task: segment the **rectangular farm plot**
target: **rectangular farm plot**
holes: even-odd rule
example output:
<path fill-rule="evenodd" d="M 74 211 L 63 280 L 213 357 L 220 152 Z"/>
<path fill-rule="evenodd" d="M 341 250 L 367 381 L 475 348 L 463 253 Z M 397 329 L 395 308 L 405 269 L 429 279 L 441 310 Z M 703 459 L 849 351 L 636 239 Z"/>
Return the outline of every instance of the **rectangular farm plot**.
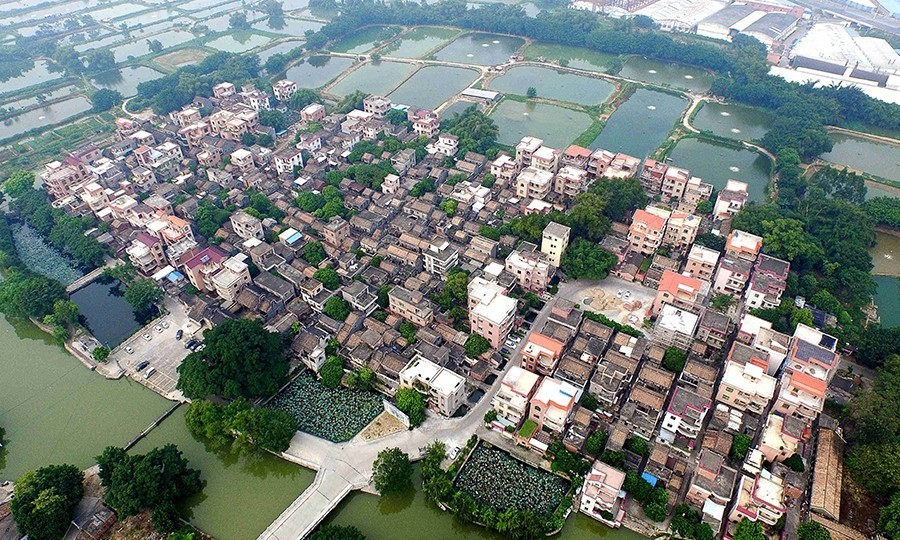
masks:
<path fill-rule="evenodd" d="M 341 387 L 332 389 L 325 386 L 318 381 L 309 373 L 302 373 L 276 396 L 267 406 L 287 412 L 295 418 L 299 430 L 333 442 L 344 442 L 351 439 L 377 417 L 384 410 L 381 396 L 372 392 Z"/>
<path fill-rule="evenodd" d="M 480 443 L 472 453 L 455 480 L 455 487 L 480 503 L 490 506 L 500 513 L 510 507 L 514 507 L 520 510 L 530 509 L 540 516 L 549 517 L 556 509 L 570 488 L 570 483 L 557 475 L 538 469 L 517 460 L 504 451 Z"/>

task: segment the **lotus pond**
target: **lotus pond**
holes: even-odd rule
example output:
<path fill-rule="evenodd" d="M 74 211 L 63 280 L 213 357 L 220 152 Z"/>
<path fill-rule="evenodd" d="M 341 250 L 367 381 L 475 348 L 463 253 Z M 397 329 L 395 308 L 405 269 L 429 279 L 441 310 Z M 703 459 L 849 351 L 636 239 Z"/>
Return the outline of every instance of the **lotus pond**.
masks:
<path fill-rule="evenodd" d="M 455 481 L 456 487 L 481 503 L 489 506 L 498 511 L 504 511 L 511 506 L 520 509 L 530 509 L 540 516 L 548 517 L 554 512 L 568 491 L 571 483 L 556 475 L 530 466 L 515 459 L 504 451 L 482 444 L 477 446 L 464 465 Z"/>
<path fill-rule="evenodd" d="M 296 420 L 299 430 L 333 442 L 344 442 L 350 440 L 383 411 L 382 397 L 374 393 L 340 387 L 333 389 L 323 386 L 310 372 L 304 372 L 287 385 L 267 406 L 290 413 Z"/>

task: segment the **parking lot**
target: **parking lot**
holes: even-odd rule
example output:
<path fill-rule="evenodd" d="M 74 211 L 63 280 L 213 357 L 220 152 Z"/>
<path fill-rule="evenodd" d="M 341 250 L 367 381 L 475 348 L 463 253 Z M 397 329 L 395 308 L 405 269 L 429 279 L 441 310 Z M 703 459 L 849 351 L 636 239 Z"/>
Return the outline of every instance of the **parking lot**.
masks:
<path fill-rule="evenodd" d="M 178 379 L 177 368 L 190 351 L 183 346 L 199 329 L 196 324 L 189 323 L 185 310 L 177 300 L 166 298 L 167 314 L 156 319 L 140 330 L 114 350 L 112 356 L 130 377 L 169 399 L 179 399 L 182 395 L 175 388 Z M 144 361 L 148 361 L 148 366 L 138 372 L 136 367 Z M 182 339 L 176 339 L 177 330 L 183 330 Z M 151 368 L 156 368 L 148 378 Z"/>

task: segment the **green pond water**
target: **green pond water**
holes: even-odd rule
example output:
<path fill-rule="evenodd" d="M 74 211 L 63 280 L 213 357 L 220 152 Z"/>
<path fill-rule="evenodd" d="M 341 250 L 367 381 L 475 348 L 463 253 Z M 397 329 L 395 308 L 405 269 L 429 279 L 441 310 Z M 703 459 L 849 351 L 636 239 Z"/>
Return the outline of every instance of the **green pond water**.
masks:
<path fill-rule="evenodd" d="M 477 72 L 469 69 L 445 66 L 426 66 L 418 71 L 389 95 L 393 103 L 413 106 L 428 109 L 434 109 L 470 85 L 478 76 Z"/>
<path fill-rule="evenodd" d="M 606 81 L 545 68 L 529 66 L 521 66 L 509 69 L 506 73 L 491 81 L 490 86 L 492 90 L 525 96 L 530 87 L 535 88 L 538 97 L 587 105 L 597 105 L 605 101 L 615 89 L 614 85 Z"/>
<path fill-rule="evenodd" d="M 832 151 L 821 155 L 821 159 L 842 165 L 886 179 L 900 182 L 900 141 L 895 145 L 877 141 L 873 141 L 841 133 L 837 133 L 829 135 L 834 143 Z"/>
<path fill-rule="evenodd" d="M 734 104 L 723 104 L 711 102 L 705 102 L 697 113 L 692 123 L 698 129 L 710 131 L 717 136 L 748 141 L 761 138 L 766 134 L 771 127 L 775 116 L 763 110 Z"/>
<path fill-rule="evenodd" d="M 137 94 L 137 87 L 140 83 L 156 79 L 162 77 L 164 74 L 146 66 L 130 66 L 120 70 L 116 70 L 99 74 L 92 79 L 92 83 L 98 86 L 119 91 L 125 97 L 133 96 Z"/>
<path fill-rule="evenodd" d="M 398 29 L 396 27 L 376 26 L 371 26 L 355 31 L 338 41 L 331 49 L 336 52 L 359 54 L 369 51 L 392 37 Z"/>
<path fill-rule="evenodd" d="M 236 53 L 245 52 L 255 48 L 260 47 L 270 42 L 271 38 L 257 34 L 244 32 L 237 32 L 231 35 L 220 37 L 205 44 L 209 47 L 218 50 Z"/>
<path fill-rule="evenodd" d="M 632 57 L 627 60 L 619 74 L 626 78 L 698 92 L 705 92 L 709 90 L 714 76 L 702 69 L 675 63 L 671 63 L 639 57 Z"/>
<path fill-rule="evenodd" d="M 441 60 L 480 65 L 496 65 L 506 62 L 518 49 L 525 41 L 521 38 L 481 33 L 473 33 L 461 36 L 436 53 L 436 59 Z"/>
<path fill-rule="evenodd" d="M 31 69 L 25 71 L 19 75 L 5 80 L 0 80 L 0 94 L 10 93 L 16 91 L 29 87 L 57 79 L 63 75 L 60 71 L 52 72 L 49 70 L 50 62 L 45 60 L 37 60 Z"/>
<path fill-rule="evenodd" d="M 329 92 L 341 97 L 351 94 L 358 90 L 369 94 L 380 95 L 385 95 L 395 88 L 415 70 L 415 65 L 396 62 L 386 62 L 366 63 L 347 75 L 331 88 Z"/>
<path fill-rule="evenodd" d="M 739 180 L 747 183 L 751 200 L 760 201 L 764 199 L 766 187 L 769 181 L 770 162 L 767 157 L 750 150 L 730 148 L 691 138 L 680 140 L 670 154 L 671 164 L 690 170 L 693 176 L 698 176 L 718 190 L 723 189 L 729 179 Z"/>
<path fill-rule="evenodd" d="M 897 261 L 900 261 L 900 237 L 881 232 L 876 231 L 876 244 L 870 251 L 874 266 L 872 270 L 873 274 L 894 275 L 900 275 L 900 266 Z"/>
<path fill-rule="evenodd" d="M 595 51 L 590 49 L 556 44 L 542 43 L 538 42 L 528 46 L 525 50 L 524 55 L 528 60 L 565 61 L 569 67 L 591 71 L 601 72 L 606 70 L 616 56 Z"/>
<path fill-rule="evenodd" d="M 35 95 L 30 97 L 15 100 L 7 101 L 0 103 L 0 107 L 12 112 L 17 109 L 22 109 L 36 105 L 40 103 Z M 67 96 L 79 90 L 75 85 L 70 85 L 59 88 L 55 90 L 43 93 L 44 101 L 52 100 Z"/>
<path fill-rule="evenodd" d="M 613 113 L 600 134 L 590 146 L 591 149 L 603 148 L 613 152 L 621 152 L 642 159 L 657 149 L 664 141 L 686 107 L 687 103 L 684 99 L 660 92 L 642 89 L 637 89 L 634 94 Z"/>
<path fill-rule="evenodd" d="M 107 47 L 114 44 L 129 40 L 122 34 L 116 33 L 100 39 L 84 41 L 84 43 L 78 44 L 73 47 L 76 51 L 81 52 L 103 47 Z"/>
<path fill-rule="evenodd" d="M 92 108 L 89 100 L 82 96 L 77 96 L 43 107 L 33 109 L 7 119 L 0 122 L 0 140 L 17 136 L 35 128 L 57 124 L 84 112 Z"/>
<path fill-rule="evenodd" d="M 456 101 L 456 102 L 444 109 L 440 114 L 441 118 L 447 118 L 451 117 L 456 113 L 462 113 L 471 106 L 475 105 L 478 110 L 483 110 L 480 104 L 475 103 L 466 101 Z"/>
<path fill-rule="evenodd" d="M 122 45 L 109 49 L 113 52 L 116 62 L 122 63 L 132 57 L 137 58 L 149 54 L 150 52 L 148 40 L 159 40 L 164 49 L 193 40 L 195 35 L 182 30 L 171 30 L 165 32 L 144 38 Z"/>
<path fill-rule="evenodd" d="M 124 445 L 170 406 L 168 402 L 135 382 L 129 380 L 109 381 L 88 370 L 48 336 L 28 322 L 11 322 L 0 318 L 0 374 L 0 423 L 6 430 L 7 445 L 0 455 L 0 479 L 15 479 L 25 472 L 48 464 L 71 463 L 81 468 L 91 467 L 95 458 L 107 445 Z"/>
<path fill-rule="evenodd" d="M 282 54 L 287 53 L 296 48 L 303 45 L 303 40 L 293 40 L 291 41 L 282 42 L 257 53 L 260 59 L 260 63 L 263 64 L 272 56 L 276 54 Z"/>
<path fill-rule="evenodd" d="M 319 30 L 323 25 L 323 23 L 312 21 L 293 18 L 284 18 L 285 25 L 278 27 L 270 26 L 268 19 L 253 24 L 253 28 L 261 31 L 292 36 L 303 37 L 306 31 L 310 30 L 315 31 Z"/>
<path fill-rule="evenodd" d="M 286 74 L 286 78 L 295 82 L 301 87 L 306 88 L 317 88 L 323 86 L 327 83 L 335 78 L 353 64 L 353 60 L 349 58 L 345 58 L 326 56 L 325 55 L 308 57 L 304 62 L 294 65 L 287 70 Z"/>
<path fill-rule="evenodd" d="M 500 132 L 498 140 L 502 144 L 515 146 L 524 136 L 533 136 L 544 140 L 546 145 L 558 149 L 564 149 L 593 123 L 591 118 L 585 113 L 549 104 L 503 100 L 492 113 L 491 117 L 497 125 Z"/>
<path fill-rule="evenodd" d="M 385 56 L 390 56 L 402 58 L 420 58 L 446 43 L 458 33 L 457 31 L 443 28 L 419 27 L 411 30 L 385 48 L 381 53 Z"/>
<path fill-rule="evenodd" d="M 875 302 L 878 307 L 878 312 L 883 326 L 900 326 L 900 276 L 900 264 L 900 237 L 882 232 L 876 232 L 876 244 L 870 251 L 873 261 L 873 274 L 882 274 L 874 276 L 877 287 L 875 297 Z"/>
<path fill-rule="evenodd" d="M 395 495 L 379 497 L 361 492 L 352 492 L 323 523 L 354 526 L 361 530 L 369 540 L 419 540 L 425 537 L 435 540 L 473 539 L 500 540 L 505 537 L 480 527 L 459 521 L 452 515 L 427 502 L 422 491 L 421 467 L 416 464 L 413 487 Z M 558 540 L 594 539 L 601 540 L 645 540 L 643 536 L 626 529 L 612 529 L 580 513 L 569 516 L 561 533 L 551 538 Z"/>
<path fill-rule="evenodd" d="M 886 186 L 882 186 L 874 183 L 875 182 L 867 182 L 867 186 L 866 200 L 877 197 L 894 197 L 892 198 L 900 197 L 900 193 L 895 189 L 891 189 Z"/>
<path fill-rule="evenodd" d="M 246 456 L 241 456 L 213 447 L 206 441 L 194 437 L 185 426 L 184 417 L 186 407 L 182 406 L 131 450 L 135 453 L 143 453 L 167 443 L 175 443 L 193 467 L 200 469 L 205 484 L 202 492 L 185 501 L 181 509 L 188 520 L 218 540 L 243 540 L 255 538 L 301 493 L 312 483 L 314 472 L 266 453 L 256 453 Z"/>

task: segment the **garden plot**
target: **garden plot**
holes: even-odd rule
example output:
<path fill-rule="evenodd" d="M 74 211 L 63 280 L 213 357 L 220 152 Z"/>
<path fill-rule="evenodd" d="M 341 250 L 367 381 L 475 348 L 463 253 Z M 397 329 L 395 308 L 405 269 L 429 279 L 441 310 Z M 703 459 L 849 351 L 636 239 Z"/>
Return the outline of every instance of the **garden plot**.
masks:
<path fill-rule="evenodd" d="M 525 464 L 513 458 L 506 452 L 479 444 L 464 465 L 455 481 L 456 488 L 472 497 L 477 501 L 501 512 L 511 506 L 521 510 L 530 509 L 540 516 L 549 517 L 557 508 L 569 489 L 569 482 L 553 474 Z"/>
<path fill-rule="evenodd" d="M 383 412 L 382 398 L 378 395 L 370 392 L 339 387 L 335 389 L 325 387 L 309 373 L 302 373 L 269 403 L 269 407 L 282 410 L 292 415 L 297 420 L 298 430 L 335 442 L 345 442 L 352 438 Z"/>

